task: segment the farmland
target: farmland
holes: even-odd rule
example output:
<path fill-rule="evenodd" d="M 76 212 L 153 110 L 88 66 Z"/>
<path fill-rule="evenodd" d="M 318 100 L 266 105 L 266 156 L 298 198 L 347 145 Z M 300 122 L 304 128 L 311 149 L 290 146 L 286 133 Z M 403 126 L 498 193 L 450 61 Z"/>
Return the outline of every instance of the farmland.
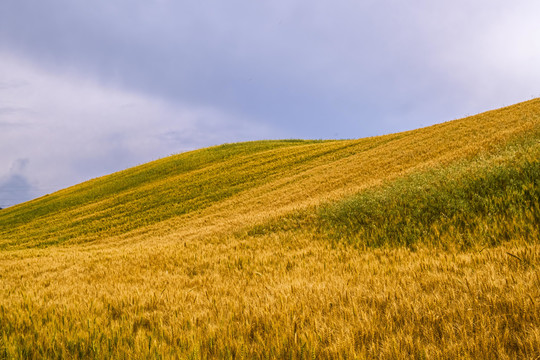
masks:
<path fill-rule="evenodd" d="M 540 99 L 417 130 L 364 139 L 315 141 L 299 140 L 261 141 L 223 145 L 179 154 L 93 180 L 0 211 L 0 358 L 449 358 L 537 358 L 540 354 Z"/>

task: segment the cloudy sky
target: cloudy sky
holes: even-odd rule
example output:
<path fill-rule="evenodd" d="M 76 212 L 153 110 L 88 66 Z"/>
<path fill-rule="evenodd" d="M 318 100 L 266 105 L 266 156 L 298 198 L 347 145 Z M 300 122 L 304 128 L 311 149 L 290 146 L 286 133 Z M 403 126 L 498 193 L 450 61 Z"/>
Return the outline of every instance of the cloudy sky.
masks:
<path fill-rule="evenodd" d="M 420 0 L 210 0 L 200 1 L 168 0 L 0 0 L 0 207 L 6 207 L 96 177 L 183 151 L 228 142 L 283 138 L 359 138 L 406 130 L 450 120 L 540 96 L 540 2 L 536 0 L 460 0 L 446 1 Z"/>

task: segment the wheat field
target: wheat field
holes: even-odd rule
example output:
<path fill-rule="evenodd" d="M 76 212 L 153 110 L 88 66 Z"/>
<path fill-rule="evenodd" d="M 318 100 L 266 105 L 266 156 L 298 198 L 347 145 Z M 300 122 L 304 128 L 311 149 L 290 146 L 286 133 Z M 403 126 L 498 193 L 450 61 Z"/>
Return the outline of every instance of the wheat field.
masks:
<path fill-rule="evenodd" d="M 0 211 L 0 359 L 82 358 L 263 359 L 410 359 L 536 359 L 540 357 L 540 98 L 535 100 L 413 131 L 357 140 L 310 141 L 290 140 L 228 144 L 172 156 L 103 177 Z"/>

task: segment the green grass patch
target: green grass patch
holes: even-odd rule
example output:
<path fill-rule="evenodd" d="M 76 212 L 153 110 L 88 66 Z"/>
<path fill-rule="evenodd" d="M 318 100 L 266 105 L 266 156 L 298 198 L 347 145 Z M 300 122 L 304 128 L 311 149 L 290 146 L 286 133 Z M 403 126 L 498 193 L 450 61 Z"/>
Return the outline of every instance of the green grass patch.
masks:
<path fill-rule="evenodd" d="M 334 241 L 343 241 L 360 247 L 397 246 L 411 246 L 420 243 L 449 247 L 469 248 L 476 245 L 496 245 L 511 239 L 523 239 L 531 241 L 537 239 L 540 220 L 540 147 L 536 145 L 518 152 L 510 151 L 502 160 L 498 157 L 487 160 L 483 159 L 455 164 L 449 167 L 414 174 L 378 188 L 367 190 L 345 200 L 323 206 L 318 211 L 316 224 L 320 233 Z"/>

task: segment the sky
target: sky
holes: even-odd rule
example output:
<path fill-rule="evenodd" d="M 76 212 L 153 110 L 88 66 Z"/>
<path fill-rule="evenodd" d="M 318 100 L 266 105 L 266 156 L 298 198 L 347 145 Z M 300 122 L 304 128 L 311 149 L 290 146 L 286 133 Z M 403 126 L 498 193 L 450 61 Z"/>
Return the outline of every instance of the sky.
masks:
<path fill-rule="evenodd" d="M 94 178 L 173 154 L 223 143 L 267 139 L 346 139 L 368 137 L 418 128 L 540 97 L 540 2 L 536 0 L 460 0 L 446 1 L 420 0 L 207 0 L 203 1 L 169 0 L 1 0 L 0 5 L 0 207 L 7 207 Z"/>

